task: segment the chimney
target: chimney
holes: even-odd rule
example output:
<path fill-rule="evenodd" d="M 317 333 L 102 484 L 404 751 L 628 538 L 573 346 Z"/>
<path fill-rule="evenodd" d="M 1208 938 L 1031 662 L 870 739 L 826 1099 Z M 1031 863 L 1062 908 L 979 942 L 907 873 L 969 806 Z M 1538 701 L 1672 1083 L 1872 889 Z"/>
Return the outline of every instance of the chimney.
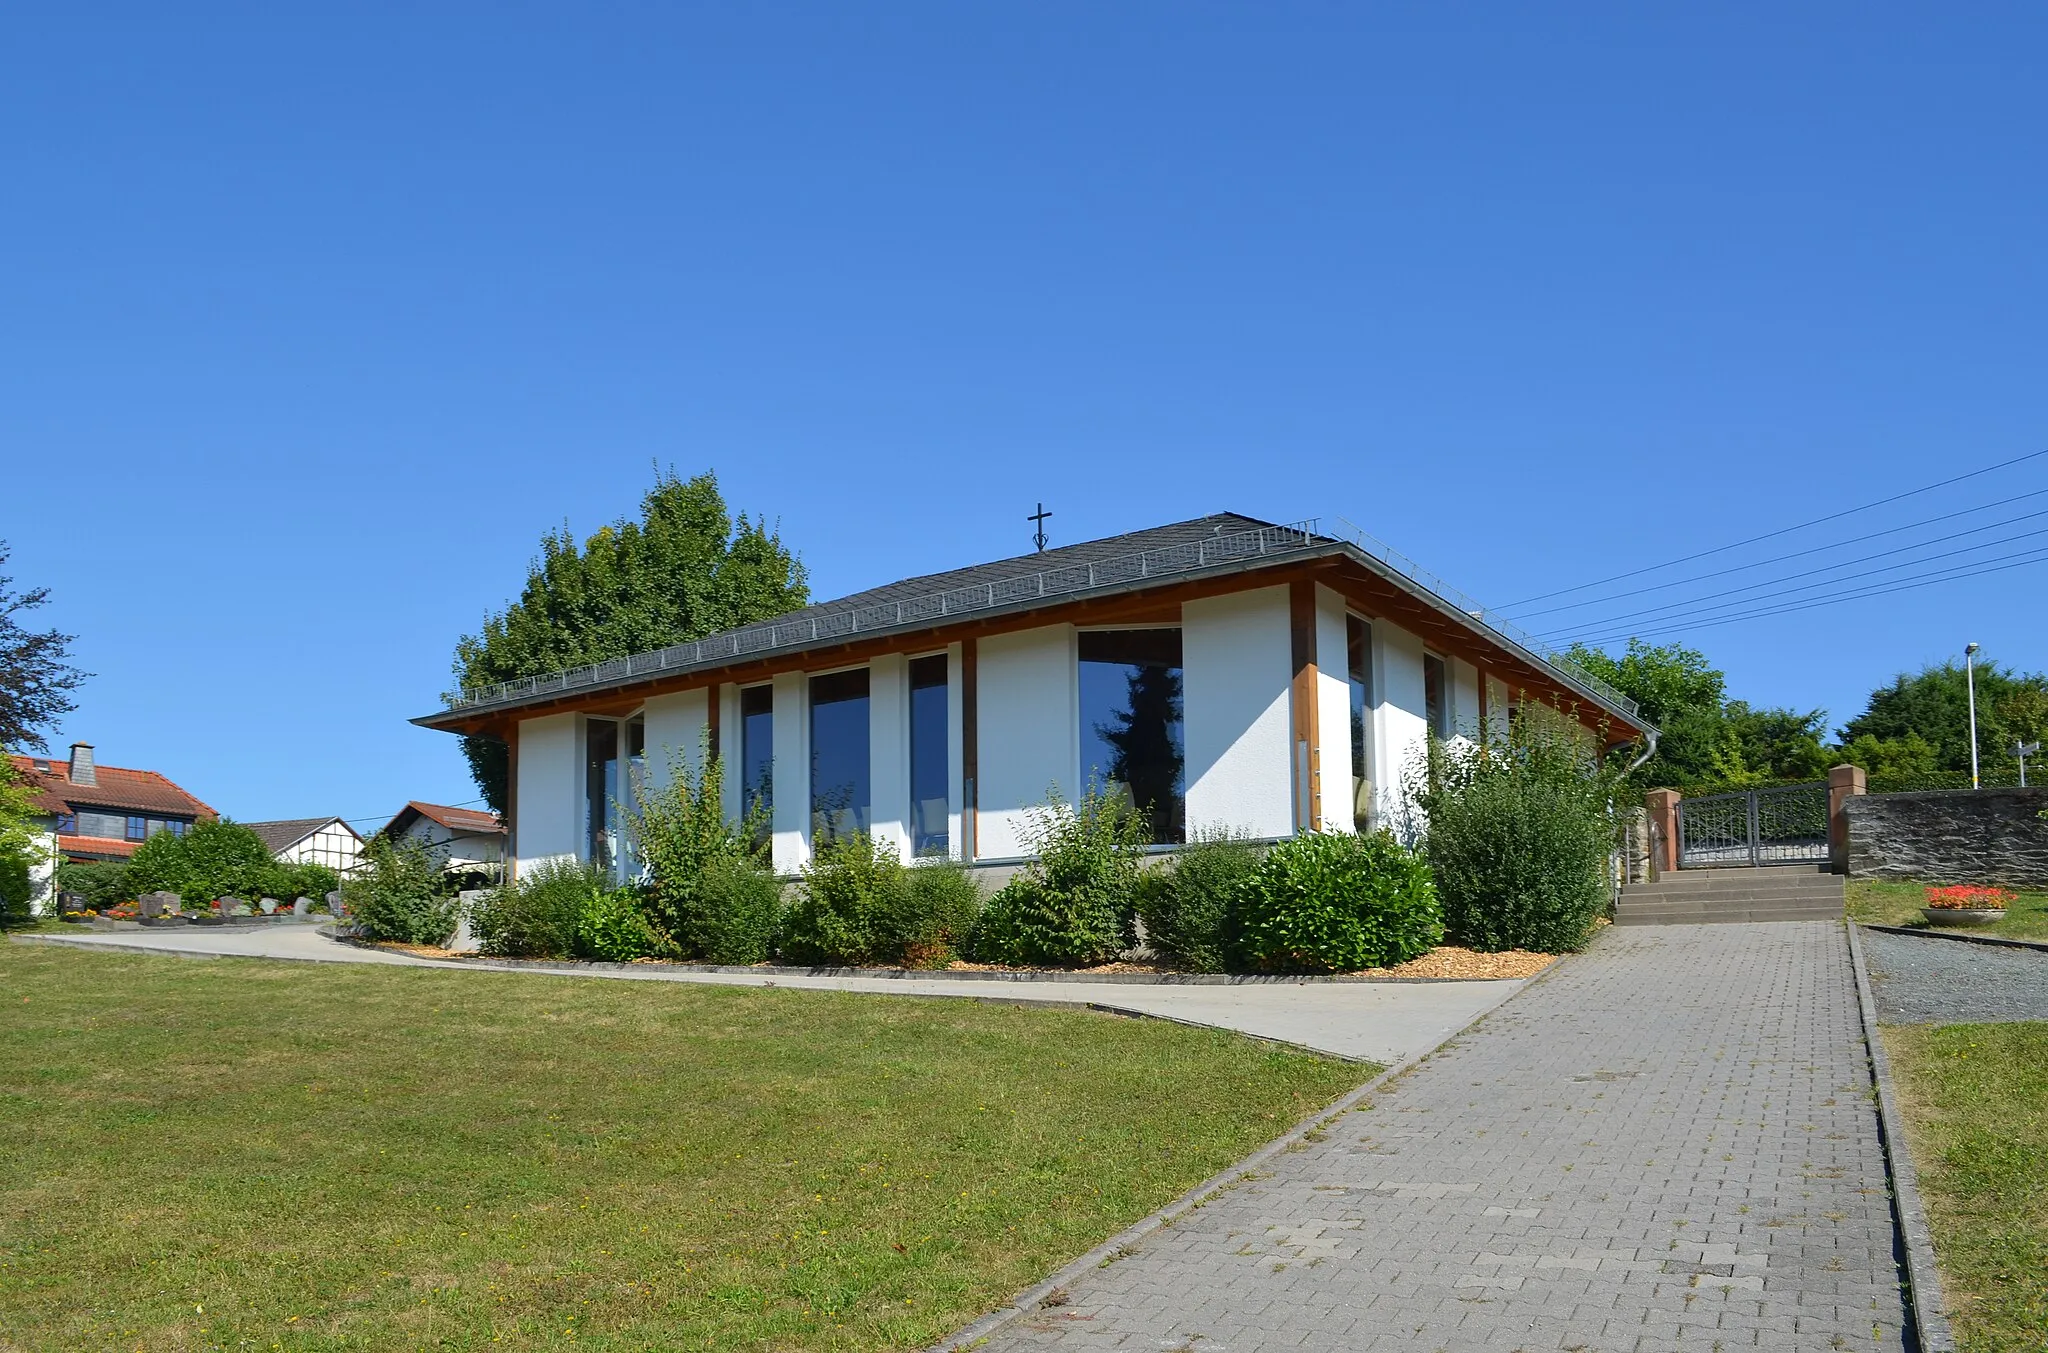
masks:
<path fill-rule="evenodd" d="M 83 786 L 96 786 L 97 781 L 92 744 L 77 742 L 71 745 L 68 777 L 71 784 Z"/>

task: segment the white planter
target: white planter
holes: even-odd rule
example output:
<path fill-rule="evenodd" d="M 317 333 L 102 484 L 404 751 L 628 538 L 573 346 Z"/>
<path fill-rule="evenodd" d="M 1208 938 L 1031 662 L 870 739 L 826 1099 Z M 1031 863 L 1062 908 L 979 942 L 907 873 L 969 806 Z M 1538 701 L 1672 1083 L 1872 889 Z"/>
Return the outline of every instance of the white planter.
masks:
<path fill-rule="evenodd" d="M 2007 912 L 2002 908 L 1950 909 L 1926 907 L 1921 910 L 1930 925 L 1945 927 L 1992 924 L 2002 920 Z"/>

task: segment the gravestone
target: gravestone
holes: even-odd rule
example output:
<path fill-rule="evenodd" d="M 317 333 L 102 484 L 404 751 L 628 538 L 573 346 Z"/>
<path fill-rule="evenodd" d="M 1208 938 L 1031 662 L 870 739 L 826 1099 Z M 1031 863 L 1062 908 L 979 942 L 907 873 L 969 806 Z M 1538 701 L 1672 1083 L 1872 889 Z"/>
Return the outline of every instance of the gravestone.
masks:
<path fill-rule="evenodd" d="M 249 914 L 249 904 L 242 899 L 231 897 L 224 897 L 219 900 L 220 913 L 224 918 Z"/>
<path fill-rule="evenodd" d="M 260 898 L 259 905 L 263 914 L 268 915 L 276 914 L 281 904 L 278 899 L 268 896 Z"/>
<path fill-rule="evenodd" d="M 292 908 L 293 916 L 302 918 L 308 915 L 313 904 L 311 899 L 301 895 L 293 901 Z"/>
<path fill-rule="evenodd" d="M 338 918 L 346 914 L 346 909 L 342 892 L 338 889 L 328 892 L 325 896 L 326 903 L 331 914 Z"/>
<path fill-rule="evenodd" d="M 162 890 L 143 894 L 138 900 L 140 915 L 146 918 L 154 918 L 177 913 L 179 900 L 177 894 Z"/>

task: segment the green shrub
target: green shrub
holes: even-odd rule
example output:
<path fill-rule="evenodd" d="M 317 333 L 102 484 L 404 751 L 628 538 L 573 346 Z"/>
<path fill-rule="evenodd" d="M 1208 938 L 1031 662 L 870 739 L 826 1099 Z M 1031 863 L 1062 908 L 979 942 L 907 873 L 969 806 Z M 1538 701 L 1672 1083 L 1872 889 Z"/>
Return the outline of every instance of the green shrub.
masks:
<path fill-rule="evenodd" d="M 1526 708 L 1506 740 L 1431 749 L 1427 778 L 1414 795 L 1428 819 L 1424 849 L 1440 893 L 1451 940 L 1484 952 L 1521 949 L 1555 953 L 1582 948 L 1609 903 L 1608 863 L 1617 835 L 1612 803 L 1616 777 L 1575 729 L 1548 710 Z"/>
<path fill-rule="evenodd" d="M 713 856 L 703 867 L 690 894 L 689 906 L 677 917 L 674 938 L 682 953 L 711 963 L 745 965 L 766 962 L 772 955 L 783 909 L 781 881 L 747 856 Z"/>
<path fill-rule="evenodd" d="M 526 958 L 567 958 L 576 955 L 585 915 L 609 888 L 609 878 L 600 868 L 571 859 L 548 860 L 522 872 L 514 882 L 489 891 L 470 905 L 470 928 L 480 951 L 488 956 Z"/>
<path fill-rule="evenodd" d="M 1054 789 L 1046 805 L 1033 810 L 1025 836 L 1038 855 L 991 898 L 974 926 L 971 948 L 973 956 L 982 961 L 1017 965 L 1090 966 L 1107 962 L 1134 942 L 1136 901 L 1146 839 L 1144 824 L 1126 801 L 1091 785 L 1077 808 L 1066 805 Z"/>
<path fill-rule="evenodd" d="M 857 833 L 820 846 L 804 869 L 797 895 L 785 916 L 780 947 L 784 958 L 794 963 L 868 966 L 890 961 L 886 917 L 900 907 L 908 887 L 904 867 L 894 845 Z"/>
<path fill-rule="evenodd" d="M 908 869 L 901 907 L 887 918 L 893 960 L 913 968 L 945 966 L 967 946 L 983 902 L 979 885 L 964 864 L 936 859 Z"/>
<path fill-rule="evenodd" d="M 33 919 L 34 885 L 33 881 L 31 847 L 19 841 L 0 838 L 0 928 L 28 923 Z"/>
<path fill-rule="evenodd" d="M 964 867 L 942 861 L 906 868 L 893 845 L 858 834 L 822 846 L 806 869 L 796 899 L 783 919 L 782 956 L 792 962 L 863 966 L 900 964 L 915 967 L 944 966 L 968 937 L 980 905 L 980 891 Z"/>
<path fill-rule="evenodd" d="M 144 841 L 129 860 L 126 881 L 131 896 L 162 890 L 177 893 L 185 903 L 200 907 L 227 896 L 252 901 L 269 894 L 265 887 L 278 878 L 279 866 L 262 840 L 250 828 L 227 819 L 195 822 L 183 836 L 161 831 Z"/>
<path fill-rule="evenodd" d="M 645 914 L 642 889 L 629 886 L 596 891 L 585 907 L 577 923 L 575 934 L 575 950 L 580 957 L 611 962 L 627 962 L 655 953 L 659 941 Z"/>
<path fill-rule="evenodd" d="M 756 873 L 765 867 L 765 815 L 758 806 L 742 823 L 729 822 L 723 808 L 723 762 L 709 752 L 708 735 L 694 758 L 672 753 L 665 778 L 636 780 L 631 822 L 634 849 L 646 872 L 648 887 L 645 907 L 662 953 L 721 962 L 755 962 L 763 960 L 720 958 L 713 953 L 756 951 L 763 887 L 724 866 L 736 860 Z M 724 917 L 718 910 L 728 904 L 741 906 L 741 915 Z M 704 895 L 705 880 L 716 876 L 715 892 Z"/>
<path fill-rule="evenodd" d="M 364 851 L 362 867 L 342 888 L 347 909 L 359 932 L 368 938 L 421 945 L 444 945 L 452 935 L 457 921 L 457 900 L 447 894 L 439 871 L 421 843 L 410 841 L 393 842 L 381 837 L 372 839 Z"/>
<path fill-rule="evenodd" d="M 1191 972 L 1222 972 L 1228 967 L 1231 911 L 1239 893 L 1260 864 L 1261 850 L 1249 835 L 1223 828 L 1199 833 L 1164 866 L 1148 873 L 1139 884 L 1137 908 L 1149 946 L 1169 963 Z"/>
<path fill-rule="evenodd" d="M 1427 864 L 1385 831 L 1369 835 L 1305 833 L 1270 849 L 1238 893 L 1231 924 L 1240 961 L 1251 969 L 1269 971 L 1340 972 L 1393 965 L 1426 954 L 1442 940 L 1444 924 Z"/>
<path fill-rule="evenodd" d="M 138 892 L 130 888 L 128 865 L 120 861 L 67 861 L 58 865 L 56 872 L 56 887 L 58 891 L 79 895 L 85 899 L 84 907 L 94 910 L 103 910 L 138 897 Z"/>

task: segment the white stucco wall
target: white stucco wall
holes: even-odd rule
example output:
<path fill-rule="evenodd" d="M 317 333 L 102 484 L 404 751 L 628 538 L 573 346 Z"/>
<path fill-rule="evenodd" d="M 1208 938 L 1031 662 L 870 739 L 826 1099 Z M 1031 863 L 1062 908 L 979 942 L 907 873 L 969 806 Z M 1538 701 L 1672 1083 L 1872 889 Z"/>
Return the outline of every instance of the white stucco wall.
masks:
<path fill-rule="evenodd" d="M 726 817 L 733 822 L 741 817 L 743 798 L 743 755 L 740 707 L 740 687 L 733 683 L 724 683 L 717 687 L 714 697 L 719 703 L 719 754 L 723 769 L 722 795 Z"/>
<path fill-rule="evenodd" d="M 362 842 L 353 832 L 338 824 L 330 822 L 305 838 L 277 853 L 276 858 L 285 863 L 311 863 L 321 865 L 343 874 L 351 873 L 360 863 Z"/>
<path fill-rule="evenodd" d="M 1507 735 L 1509 722 L 1508 717 L 1510 706 L 1510 688 L 1506 682 L 1496 677 L 1488 677 L 1487 682 L 1487 692 L 1485 718 L 1489 739 L 1500 739 Z"/>
<path fill-rule="evenodd" d="M 1477 735 L 1479 720 L 1479 672 L 1474 665 L 1456 657 L 1447 659 L 1451 700 L 1450 723 L 1454 740 L 1469 740 Z"/>
<path fill-rule="evenodd" d="M 871 835 L 876 841 L 893 843 L 901 859 L 911 859 L 909 823 L 910 799 L 909 694 L 908 656 L 901 653 L 878 656 L 869 665 L 869 798 L 871 817 Z"/>
<path fill-rule="evenodd" d="M 705 733 L 707 729 L 710 692 L 704 688 L 649 698 L 643 709 L 646 745 L 646 774 L 650 787 L 663 786 L 669 779 L 672 766 L 685 765 L 694 773 L 701 769 Z"/>
<path fill-rule="evenodd" d="M 33 915 L 53 915 L 57 913 L 54 879 L 55 870 L 60 859 L 58 838 L 53 831 L 31 831 L 31 861 L 29 867 L 29 877 L 31 889 L 30 908 Z"/>
<path fill-rule="evenodd" d="M 1354 825 L 1350 737 L 1350 695 L 1345 604 L 1340 595 L 1318 584 L 1315 588 L 1317 684 L 1319 756 L 1322 817 L 1319 829 L 1350 831 Z"/>
<path fill-rule="evenodd" d="M 1374 759 L 1376 823 L 1390 828 L 1406 839 L 1419 834 L 1421 823 L 1401 789 L 1405 779 L 1427 745 L 1426 696 L 1423 668 L 1424 645 L 1419 638 L 1382 620 L 1373 625 L 1377 706 L 1374 721 L 1377 748 Z"/>
<path fill-rule="evenodd" d="M 1000 859 L 1026 854 L 1026 810 L 1045 801 L 1049 786 L 1055 786 L 1070 803 L 1076 797 L 1078 778 L 1078 682 L 1075 630 L 1068 624 L 992 636 L 980 641 L 978 663 L 979 840 L 976 844 L 977 859 Z"/>
<path fill-rule="evenodd" d="M 778 872 L 793 873 L 809 861 L 809 831 L 810 821 L 808 673 L 794 672 L 779 674 L 773 678 L 772 865 Z"/>
<path fill-rule="evenodd" d="M 1268 838 L 1292 833 L 1292 799 L 1288 588 L 1280 586 L 1188 602 L 1182 612 L 1187 822 L 1190 833 L 1224 825 Z"/>
<path fill-rule="evenodd" d="M 546 859 L 580 856 L 583 844 L 581 740 L 579 715 L 561 714 L 519 722 L 514 811 L 516 866 L 521 869 Z"/>

